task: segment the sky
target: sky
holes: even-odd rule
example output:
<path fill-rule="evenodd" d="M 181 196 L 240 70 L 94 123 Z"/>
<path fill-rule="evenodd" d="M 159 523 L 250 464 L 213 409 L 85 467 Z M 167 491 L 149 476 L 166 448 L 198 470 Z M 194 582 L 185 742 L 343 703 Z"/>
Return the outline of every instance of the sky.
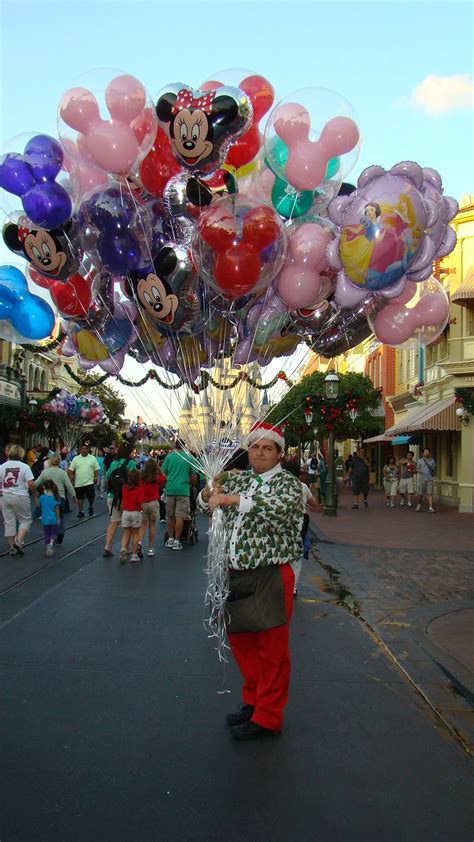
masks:
<path fill-rule="evenodd" d="M 362 135 L 361 155 L 347 181 L 355 181 L 364 168 L 375 163 L 387 168 L 404 159 L 437 169 L 442 176 L 445 194 L 459 198 L 464 193 L 474 194 L 473 77 L 473 5 L 469 2 L 382 2 L 261 2 L 254 0 L 182 3 L 152 2 L 79 2 L 72 0 L 34 2 L 0 1 L 1 73 L 0 152 L 13 151 L 8 141 L 23 133 L 44 132 L 57 136 L 56 111 L 60 96 L 85 73 L 111 67 L 138 77 L 153 98 L 168 83 L 181 81 L 194 87 L 223 69 L 242 68 L 266 76 L 275 87 L 276 101 L 302 89 L 322 87 L 338 93 L 351 103 Z M 152 414 L 157 394 L 144 389 L 139 402 L 133 390 L 121 388 L 131 416 Z M 144 375 L 141 365 L 126 362 L 125 376 L 137 379 Z M 1 245 L 0 263 L 11 262 L 11 254 Z"/>

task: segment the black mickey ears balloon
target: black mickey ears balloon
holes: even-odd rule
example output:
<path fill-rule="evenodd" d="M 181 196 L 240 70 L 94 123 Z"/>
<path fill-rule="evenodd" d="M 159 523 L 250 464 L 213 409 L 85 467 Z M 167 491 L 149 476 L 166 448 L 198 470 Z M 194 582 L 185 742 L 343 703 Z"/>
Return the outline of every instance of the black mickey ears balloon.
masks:
<path fill-rule="evenodd" d="M 23 218 L 18 223 L 8 222 L 4 225 L 2 234 L 5 245 L 14 253 L 25 258 L 33 269 L 47 277 L 59 280 L 66 280 L 76 272 L 81 262 L 82 254 L 77 244 L 75 226 L 74 222 L 70 220 L 62 227 L 49 230 L 34 227 L 30 221 Z"/>
<path fill-rule="evenodd" d="M 137 271 L 131 271 L 126 275 L 124 292 L 134 301 L 141 312 L 151 318 L 159 329 L 166 334 L 190 331 L 200 315 L 200 302 L 196 291 L 197 275 L 186 248 L 179 244 L 170 242 L 161 249 L 151 265 Z"/>
<path fill-rule="evenodd" d="M 200 92 L 180 83 L 176 83 L 167 87 L 159 96 L 156 106 L 158 118 L 169 137 L 173 154 L 178 163 L 193 173 L 204 175 L 212 172 L 223 163 L 228 150 L 233 141 L 245 132 L 251 123 L 253 111 L 250 99 L 243 91 L 237 88 L 223 86 L 217 89 Z"/>

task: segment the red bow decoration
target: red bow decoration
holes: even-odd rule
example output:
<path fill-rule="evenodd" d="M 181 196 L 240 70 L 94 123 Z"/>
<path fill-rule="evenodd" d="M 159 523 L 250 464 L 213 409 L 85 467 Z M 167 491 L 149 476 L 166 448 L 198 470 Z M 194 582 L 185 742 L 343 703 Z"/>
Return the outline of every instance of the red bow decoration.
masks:
<path fill-rule="evenodd" d="M 21 243 L 25 243 L 24 242 L 27 236 L 30 233 L 30 229 L 27 228 L 22 226 L 18 226 L 18 238 Z"/>
<path fill-rule="evenodd" d="M 178 92 L 176 100 L 172 107 L 172 114 L 175 115 L 185 108 L 201 109 L 205 114 L 210 114 L 212 109 L 212 104 L 216 91 L 210 91 L 199 97 L 194 98 L 191 90 L 184 88 Z"/>

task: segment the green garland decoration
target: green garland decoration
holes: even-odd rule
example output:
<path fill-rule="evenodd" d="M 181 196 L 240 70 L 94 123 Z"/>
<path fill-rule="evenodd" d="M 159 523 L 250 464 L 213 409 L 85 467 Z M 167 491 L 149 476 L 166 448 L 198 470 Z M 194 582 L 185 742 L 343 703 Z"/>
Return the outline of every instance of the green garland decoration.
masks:
<path fill-rule="evenodd" d="M 65 338 L 67 334 L 62 333 L 55 339 L 45 345 L 38 346 L 40 345 L 27 344 L 21 343 L 20 347 L 28 351 L 36 352 L 41 351 L 49 351 L 54 350 L 59 347 Z"/>
<path fill-rule="evenodd" d="M 150 380 L 156 380 L 161 387 L 170 390 L 175 390 L 179 388 L 183 385 L 183 380 L 179 379 L 177 383 L 173 384 L 168 383 L 161 378 L 155 369 L 150 369 L 144 377 L 138 381 L 127 380 L 119 374 L 113 375 L 108 372 L 94 380 L 87 378 L 83 378 L 77 375 L 68 363 L 65 363 L 65 369 L 71 378 L 79 385 L 86 388 L 92 388 L 103 383 L 111 377 L 116 377 L 122 385 L 128 386 L 133 388 L 142 386 Z M 271 388 L 281 379 L 290 387 L 294 384 L 284 372 L 280 371 L 272 380 L 266 383 L 259 383 L 245 372 L 239 372 L 232 382 L 226 385 L 221 384 L 213 378 L 208 371 L 201 369 L 200 376 L 200 384 L 196 383 L 196 391 L 204 390 L 211 383 L 215 388 L 220 390 L 233 389 L 242 381 L 247 381 L 251 386 L 260 390 Z"/>

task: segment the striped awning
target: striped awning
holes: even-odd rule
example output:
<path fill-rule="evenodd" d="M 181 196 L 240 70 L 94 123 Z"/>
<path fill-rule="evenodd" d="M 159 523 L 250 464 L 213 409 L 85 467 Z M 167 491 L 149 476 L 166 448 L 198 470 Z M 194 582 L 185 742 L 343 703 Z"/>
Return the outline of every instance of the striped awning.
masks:
<path fill-rule="evenodd" d="M 456 415 L 455 395 L 447 398 L 422 405 L 408 414 L 405 418 L 386 430 L 384 436 L 392 437 L 410 432 L 427 431 L 461 431 L 461 421 Z"/>
<path fill-rule="evenodd" d="M 451 297 L 451 301 L 460 305 L 466 305 L 464 306 L 474 305 L 474 264 L 468 270 L 462 283 L 458 287 Z"/>

